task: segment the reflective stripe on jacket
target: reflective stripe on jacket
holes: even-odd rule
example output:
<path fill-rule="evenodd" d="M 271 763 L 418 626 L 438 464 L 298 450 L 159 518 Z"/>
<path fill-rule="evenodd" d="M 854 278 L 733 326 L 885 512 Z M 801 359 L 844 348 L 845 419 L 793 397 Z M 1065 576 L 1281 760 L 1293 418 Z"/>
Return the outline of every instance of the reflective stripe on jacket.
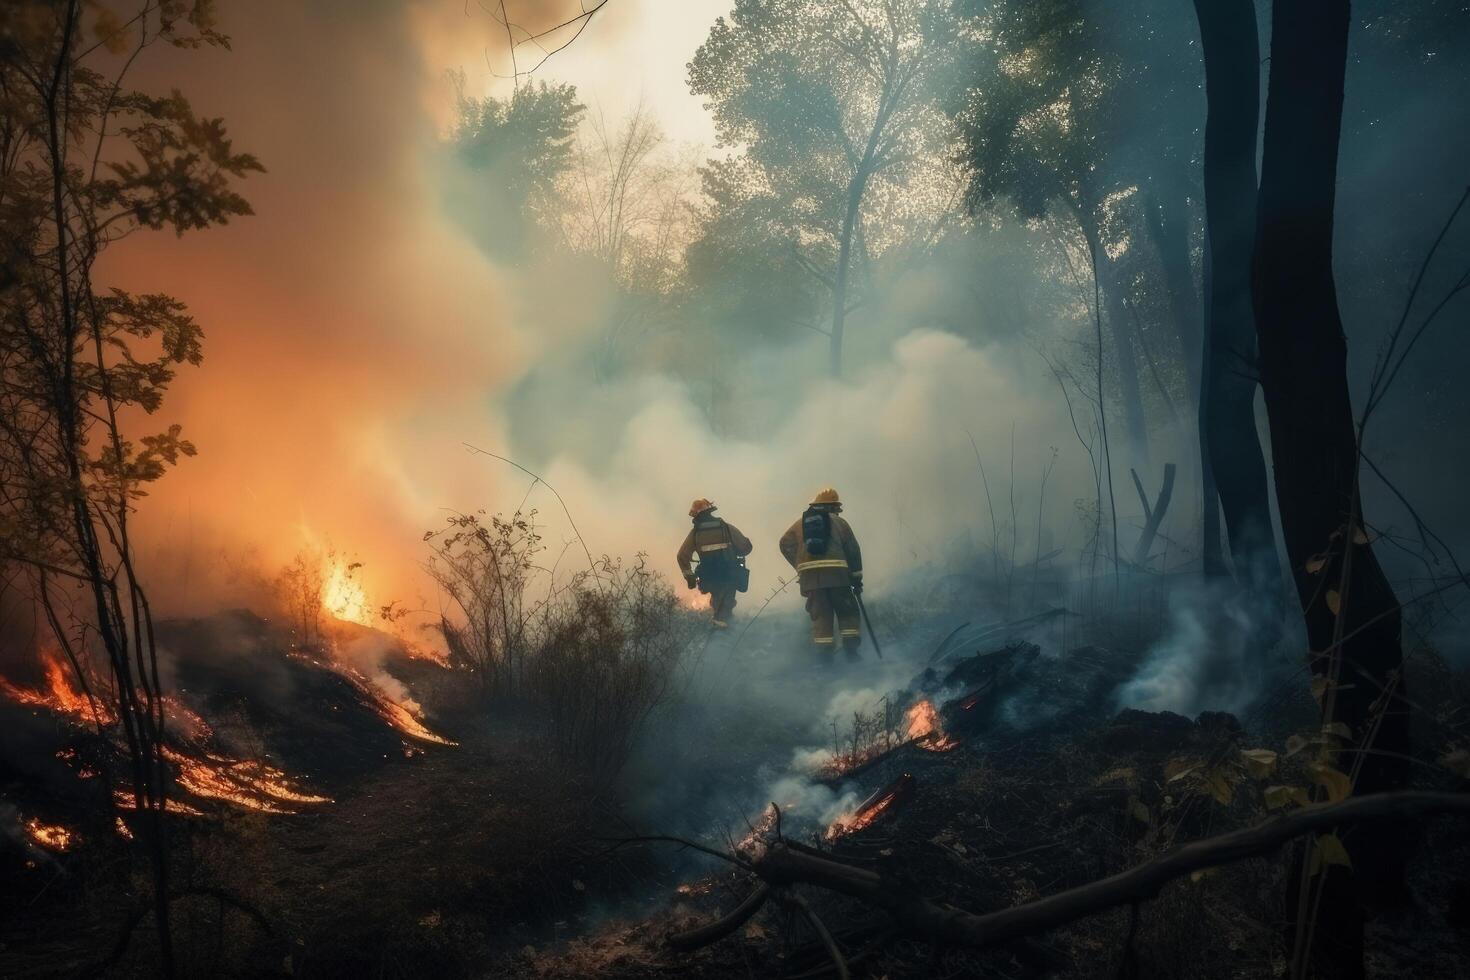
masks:
<path fill-rule="evenodd" d="M 693 525 L 676 556 L 682 574 L 689 574 L 692 570 L 692 560 L 697 553 L 701 562 L 722 560 L 727 557 L 731 559 L 747 555 L 753 550 L 752 542 L 732 524 L 722 519 L 705 514 L 695 520 Z"/>
<path fill-rule="evenodd" d="M 819 589 L 850 587 L 853 579 L 862 577 L 862 562 L 861 551 L 854 533 L 846 520 L 835 513 L 830 513 L 830 533 L 826 551 L 815 555 L 808 552 L 803 534 L 802 520 L 798 519 L 780 539 L 780 549 L 782 554 L 798 573 L 801 593 L 806 596 Z"/>

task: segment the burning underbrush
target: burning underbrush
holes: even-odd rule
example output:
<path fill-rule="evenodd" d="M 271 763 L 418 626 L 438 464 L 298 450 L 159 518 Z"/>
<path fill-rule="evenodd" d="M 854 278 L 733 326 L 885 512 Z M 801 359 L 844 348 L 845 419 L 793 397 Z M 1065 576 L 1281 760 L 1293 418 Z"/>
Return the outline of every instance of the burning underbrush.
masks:
<path fill-rule="evenodd" d="M 503 968 L 518 977 L 836 976 L 835 949 L 852 977 L 989 976 L 1014 978 L 1148 976 L 1253 977 L 1280 973 L 1285 865 L 1277 853 L 1182 877 L 1133 910 L 1123 906 L 984 951 L 928 943 L 904 921 L 939 921 L 961 910 L 981 914 L 1018 906 L 1117 874 L 1184 843 L 1261 823 L 1282 811 L 1280 784 L 1311 783 L 1309 762 L 1265 747 L 1233 715 L 1208 711 L 1193 719 L 1166 712 L 1118 711 L 1113 695 L 1139 665 L 1137 654 L 1084 646 L 1061 653 L 1016 641 L 969 656 L 936 657 L 906 685 L 856 717 L 819 765 L 779 780 L 741 838 L 709 843 L 741 864 L 705 863 L 704 874 L 687 874 L 658 913 L 555 948 L 526 952 Z M 1454 870 L 1470 859 L 1470 847 L 1443 821 L 1431 824 L 1432 855 L 1419 858 L 1411 872 L 1427 902 L 1464 902 Z M 1464 954 L 1449 938 L 1412 951 L 1390 937 L 1386 973 L 1456 974 Z M 1304 690 L 1246 721 L 1276 736 L 1284 724 L 1311 724 L 1314 708 Z M 1428 925 L 1375 925 L 1421 937 Z M 1434 929 L 1450 937 L 1456 927 L 1434 914 Z M 1434 784 L 1448 788 L 1453 778 L 1442 771 Z M 804 792 L 821 779 L 824 792 Z"/>
<path fill-rule="evenodd" d="M 376 761 L 404 757 L 456 743 L 429 728 L 414 702 L 398 702 L 354 666 L 331 657 L 326 650 L 296 650 L 264 621 L 242 613 L 205 620 L 165 622 L 158 629 L 168 657 L 164 665 L 173 682 L 162 700 L 163 731 L 162 759 L 172 783 L 166 810 L 176 818 L 205 819 L 230 809 L 280 817 L 332 805 L 331 787 Z M 110 824 L 114 836 L 132 839 L 137 805 L 126 769 L 124 735 L 109 705 L 105 682 L 88 671 L 81 675 L 57 650 L 41 652 L 37 679 L 29 683 L 0 677 L 0 711 L 17 751 L 0 753 L 7 797 L 19 806 L 24 833 L 9 835 L 28 849 L 61 854 L 101 835 L 76 829 L 86 822 L 96 825 L 97 796 L 90 787 L 101 784 L 116 813 Z M 41 752 L 55 764 L 44 768 L 34 761 Z M 443 671 L 436 664 L 416 669 Z"/>

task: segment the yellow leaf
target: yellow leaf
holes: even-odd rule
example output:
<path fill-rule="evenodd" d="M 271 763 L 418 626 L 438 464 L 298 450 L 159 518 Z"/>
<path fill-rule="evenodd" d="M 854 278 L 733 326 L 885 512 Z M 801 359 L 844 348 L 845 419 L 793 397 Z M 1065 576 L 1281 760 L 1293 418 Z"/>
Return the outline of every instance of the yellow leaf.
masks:
<path fill-rule="evenodd" d="M 1326 566 L 1327 558 L 1320 556 L 1316 556 L 1306 562 L 1305 569 L 1308 574 L 1317 574 Z"/>
<path fill-rule="evenodd" d="M 1191 873 L 1190 878 L 1191 881 L 1197 883 L 1216 874 L 1219 868 L 1211 867 L 1196 870 Z"/>
<path fill-rule="evenodd" d="M 1328 590 L 1326 594 L 1326 603 L 1330 611 L 1335 615 L 1340 614 L 1340 596 L 1337 590 Z"/>
<path fill-rule="evenodd" d="M 1199 763 L 1188 766 L 1177 771 L 1172 775 L 1168 776 L 1166 782 L 1173 783 L 1190 776 L 1200 771 L 1204 766 Z"/>
<path fill-rule="evenodd" d="M 1439 763 L 1464 778 L 1470 779 L 1470 752 L 1463 748 L 1454 750 L 1441 757 Z"/>
<path fill-rule="evenodd" d="M 1300 735 L 1290 735 L 1286 741 L 1286 757 L 1292 757 L 1299 753 L 1311 744 L 1310 740 Z"/>
<path fill-rule="evenodd" d="M 1264 792 L 1264 800 L 1268 809 L 1281 809 L 1293 803 L 1303 806 L 1309 805 L 1309 797 L 1305 790 L 1300 787 L 1285 785 L 1274 785 L 1266 788 Z"/>
<path fill-rule="evenodd" d="M 1324 675 L 1315 675 L 1310 682 L 1310 687 L 1312 695 L 1319 705 L 1323 703 L 1324 697 L 1329 687 L 1329 679 Z"/>
<path fill-rule="evenodd" d="M 1222 805 L 1228 806 L 1232 802 L 1236 780 L 1233 773 L 1221 767 L 1208 773 L 1204 780 L 1206 788 L 1214 799 Z"/>
<path fill-rule="evenodd" d="M 1324 866 L 1336 865 L 1348 868 L 1352 867 L 1351 861 L 1340 839 L 1336 834 L 1324 834 L 1316 838 L 1311 857 L 1309 870 L 1312 875 L 1320 873 Z"/>
<path fill-rule="evenodd" d="M 1323 734 L 1331 735 L 1339 737 L 1345 740 L 1350 740 L 1353 736 L 1350 728 L 1347 724 L 1340 721 L 1336 721 L 1323 725 L 1322 730 Z"/>
<path fill-rule="evenodd" d="M 1273 774 L 1276 768 L 1278 757 L 1276 752 L 1268 749 L 1247 749 L 1241 751 L 1240 755 L 1247 771 L 1253 779 L 1264 779 Z"/>
<path fill-rule="evenodd" d="M 1152 821 L 1148 807 L 1136 797 L 1129 797 L 1129 813 L 1137 820 L 1146 825 L 1150 825 Z"/>
<path fill-rule="evenodd" d="M 1312 764 L 1309 768 L 1315 782 L 1325 790 L 1328 802 L 1334 803 L 1345 799 L 1352 793 L 1352 783 L 1349 777 L 1345 774 L 1331 766 L 1321 762 Z"/>
<path fill-rule="evenodd" d="M 1360 545 L 1368 544 L 1369 539 L 1364 529 L 1360 526 L 1355 526 L 1353 536 L 1353 543 Z"/>

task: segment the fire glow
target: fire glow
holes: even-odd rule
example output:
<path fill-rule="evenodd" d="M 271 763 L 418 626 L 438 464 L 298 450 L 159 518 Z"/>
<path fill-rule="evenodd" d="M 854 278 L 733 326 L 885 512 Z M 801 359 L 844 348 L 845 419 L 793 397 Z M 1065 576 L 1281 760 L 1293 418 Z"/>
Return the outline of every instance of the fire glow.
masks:
<path fill-rule="evenodd" d="M 356 566 L 336 562 L 323 587 L 322 600 L 323 608 L 336 619 L 366 626 L 373 626 L 369 603 L 362 585 L 351 576 Z"/>
<path fill-rule="evenodd" d="M 948 751 L 958 746 L 958 741 L 944 732 L 941 725 L 938 711 L 931 700 L 926 699 L 918 702 L 908 710 L 906 718 L 908 740 L 929 751 L 940 752 Z"/>
<path fill-rule="evenodd" d="M 299 812 L 302 808 L 332 802 L 329 798 L 306 792 L 287 773 L 262 761 L 233 759 L 208 751 L 206 745 L 215 735 L 206 721 L 176 698 L 164 697 L 163 703 L 169 740 L 160 751 L 172 770 L 176 786 L 194 798 L 213 800 L 264 813 L 283 814 Z M 23 688 L 0 679 L 0 692 L 18 703 L 47 710 L 81 728 L 96 722 L 102 728 L 115 728 L 116 718 L 101 702 L 90 699 L 72 683 L 68 666 L 57 651 L 47 650 L 41 655 L 46 684 L 44 689 Z M 83 761 L 74 748 L 63 748 L 56 757 L 71 766 L 80 779 L 97 778 L 98 771 Z M 167 802 L 167 812 L 178 816 L 203 817 L 203 810 L 172 797 Z M 136 801 L 131 789 L 118 789 L 113 797 L 120 809 L 136 809 Z"/>
<path fill-rule="evenodd" d="M 61 853 L 70 850 L 76 841 L 76 836 L 71 830 L 59 824 L 50 824 L 33 817 L 24 822 L 27 837 L 32 844 L 50 851 Z"/>
<path fill-rule="evenodd" d="M 349 683 L 364 701 L 391 727 L 404 736 L 423 742 L 454 747 L 457 743 L 435 733 L 426 727 L 418 717 L 405 706 L 393 701 L 376 688 L 361 674 L 353 668 L 335 661 L 325 661 L 296 650 L 291 656 L 317 667 L 335 673 Z"/>
<path fill-rule="evenodd" d="M 904 773 L 895 780 L 871 795 L 851 813 L 838 817 L 827 829 L 824 836 L 826 840 L 831 841 L 867 828 L 911 798 L 917 788 L 913 775 Z"/>
<path fill-rule="evenodd" d="M 81 725 L 92 723 L 102 726 L 112 725 L 116 720 L 105 705 L 90 698 L 72 684 L 67 665 L 59 652 L 48 648 L 41 656 L 46 685 L 45 689 L 31 689 L 19 687 L 0 677 L 0 692 L 17 703 L 29 706 L 44 708 Z"/>

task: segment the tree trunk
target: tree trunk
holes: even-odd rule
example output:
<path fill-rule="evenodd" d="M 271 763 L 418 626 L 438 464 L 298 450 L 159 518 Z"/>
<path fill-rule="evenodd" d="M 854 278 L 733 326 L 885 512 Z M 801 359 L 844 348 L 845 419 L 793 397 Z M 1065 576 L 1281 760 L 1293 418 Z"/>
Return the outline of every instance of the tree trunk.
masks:
<path fill-rule="evenodd" d="M 848 280 L 851 263 L 852 244 L 868 175 L 865 158 L 849 185 L 848 193 L 843 222 L 840 233 L 838 258 L 833 281 L 833 316 L 830 334 L 830 372 L 835 379 L 841 377 L 842 367 L 843 337 L 847 302 Z"/>
<path fill-rule="evenodd" d="M 1118 373 L 1119 393 L 1123 402 L 1125 430 L 1132 463 L 1147 468 L 1150 456 L 1146 414 L 1143 405 L 1135 341 L 1141 343 L 1143 338 L 1136 338 L 1125 304 L 1125 289 L 1117 268 L 1100 247 L 1098 257 L 1105 311 L 1104 321 L 1108 326 L 1115 350 L 1114 364 Z"/>
<path fill-rule="evenodd" d="M 1346 347 L 1332 269 L 1334 203 L 1350 16 L 1348 0 L 1278 0 L 1273 6 L 1271 63 L 1257 227 L 1254 288 L 1262 383 L 1269 415 L 1282 530 L 1305 621 L 1315 675 L 1329 682 L 1323 697 L 1324 721 L 1347 724 L 1352 748 L 1374 750 L 1339 755 L 1338 768 L 1356 772 L 1354 793 L 1370 795 L 1407 784 L 1408 706 L 1403 698 L 1401 624 L 1397 599 L 1361 529 L 1358 444 L 1346 372 Z M 1388 902 L 1402 897 L 1402 833 L 1353 833 L 1346 840 L 1360 894 Z M 1357 921 L 1341 881 L 1327 889 L 1315 935 L 1335 940 Z M 1362 957 L 1334 956 L 1352 943 L 1313 950 L 1312 970 L 1328 975 L 1362 976 Z"/>
<path fill-rule="evenodd" d="M 1205 133 L 1204 178 L 1211 288 L 1201 371 L 1201 439 L 1211 463 L 1238 582 L 1269 600 L 1272 609 L 1283 588 L 1269 501 L 1270 484 L 1257 431 L 1254 408 L 1257 352 L 1250 279 L 1256 216 L 1256 151 L 1259 116 L 1259 46 L 1253 0 L 1195 0 L 1206 70 L 1207 120 Z"/>
<path fill-rule="evenodd" d="M 1205 579 L 1218 580 L 1229 575 L 1222 548 L 1220 503 L 1217 482 L 1214 475 L 1207 438 L 1209 410 L 1203 395 L 1203 382 L 1196 407 L 1201 466 L 1202 569 Z M 1203 296 L 1203 310 L 1200 359 L 1202 375 L 1211 329 L 1210 311 L 1213 293 L 1212 255 L 1207 234 L 1205 241 L 1202 276 Z"/>
<path fill-rule="evenodd" d="M 1114 344 L 1114 357 L 1109 361 L 1116 366 L 1120 397 L 1123 403 L 1125 430 L 1132 464 L 1147 466 L 1149 453 L 1146 420 L 1143 406 L 1131 325 L 1124 301 L 1124 289 L 1116 268 L 1106 253 L 1096 216 L 1097 211 L 1083 193 L 1078 199 L 1064 194 L 1064 199 L 1071 207 L 1088 247 L 1104 308 L 1099 313 Z M 1097 393 L 1100 404 L 1106 396 L 1103 390 Z M 1105 357 L 1101 349 L 1097 352 L 1100 359 Z"/>
<path fill-rule="evenodd" d="M 1188 200 L 1180 179 L 1172 174 L 1150 182 L 1145 209 L 1150 236 L 1157 250 L 1168 296 L 1170 311 L 1183 354 L 1187 383 L 1197 400 L 1200 389 L 1201 355 L 1201 305 L 1195 285 L 1190 252 L 1189 230 L 1190 220 Z"/>

